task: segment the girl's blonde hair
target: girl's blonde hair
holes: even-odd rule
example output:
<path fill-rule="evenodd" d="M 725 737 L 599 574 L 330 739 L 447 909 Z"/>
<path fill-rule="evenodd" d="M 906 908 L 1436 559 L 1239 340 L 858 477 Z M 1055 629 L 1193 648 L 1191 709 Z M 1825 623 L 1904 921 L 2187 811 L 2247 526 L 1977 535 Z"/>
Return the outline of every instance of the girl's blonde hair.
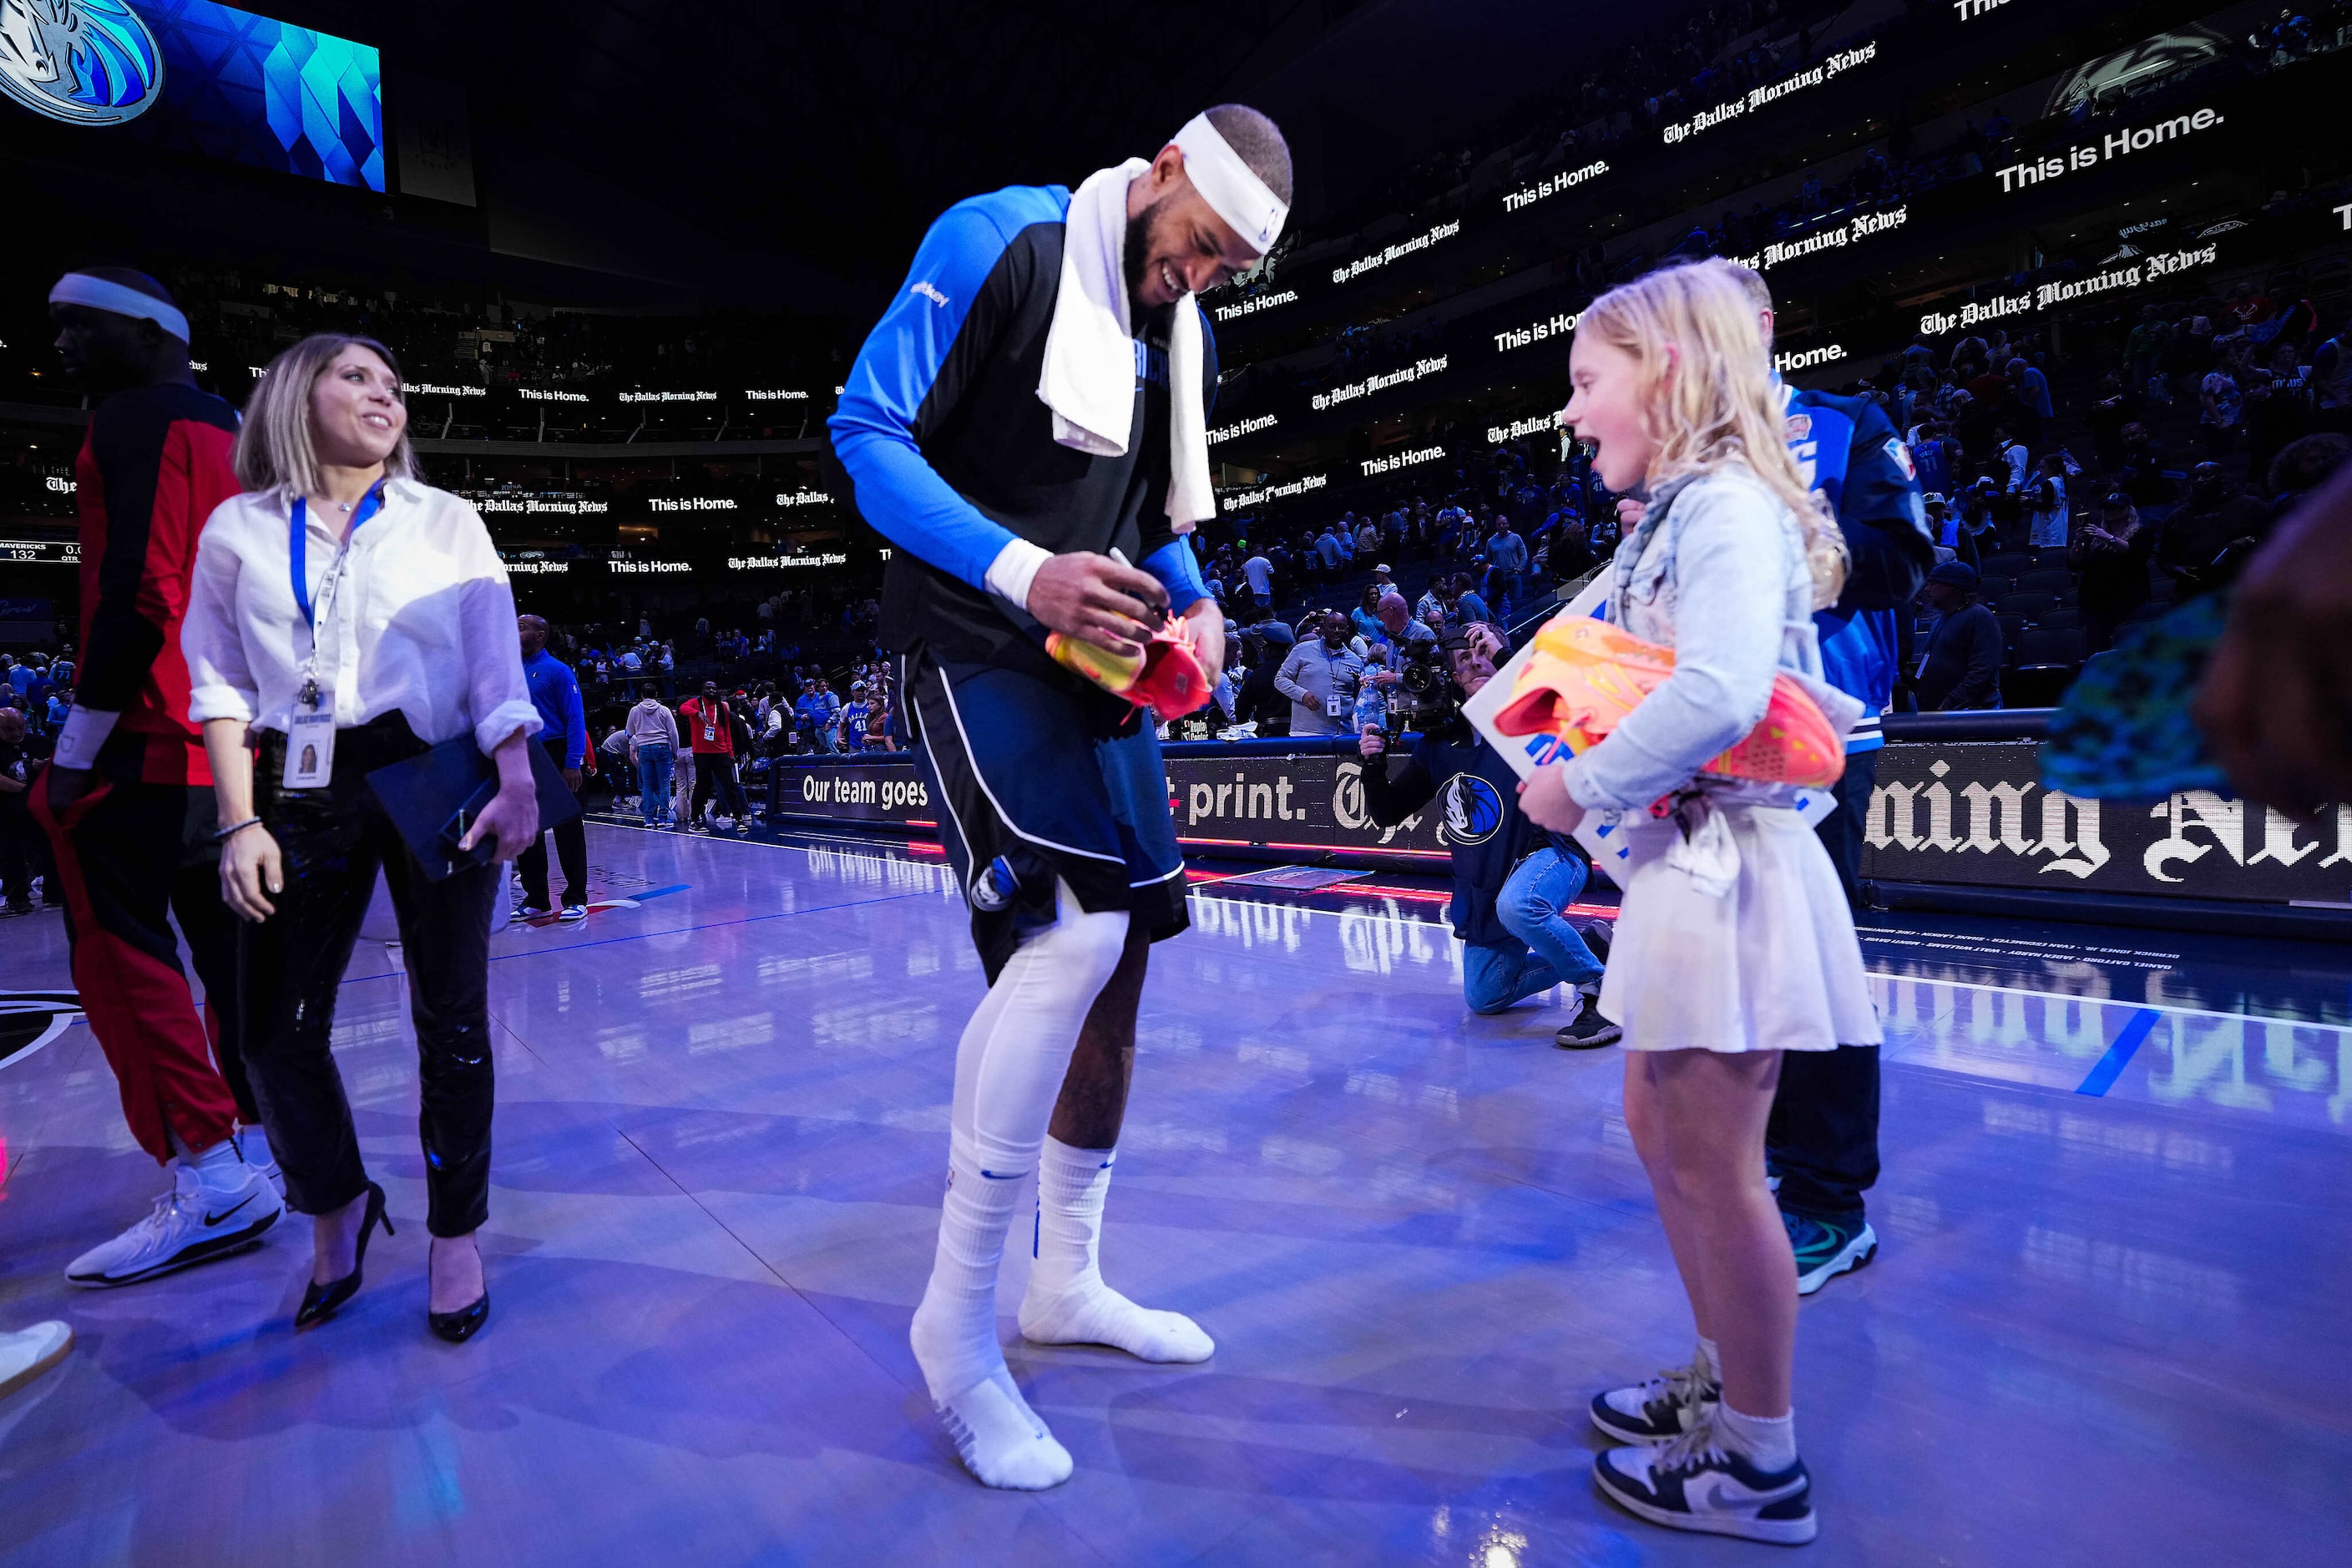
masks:
<path fill-rule="evenodd" d="M 1785 443 L 1781 406 L 1748 289 L 1731 262 L 1711 259 L 1654 270 L 1601 296 L 1583 312 L 1576 331 L 1630 354 L 1638 363 L 1649 435 L 1656 444 L 1647 480 L 1652 489 L 1676 477 L 1713 472 L 1733 460 L 1742 461 L 1799 519 L 1817 609 L 1835 603 L 1848 566 L 1846 546 L 1832 513 L 1806 483 Z"/>
<path fill-rule="evenodd" d="M 348 347 L 361 347 L 379 357 L 398 384 L 402 376 L 396 359 L 386 346 L 370 338 L 341 333 L 320 333 L 305 337 L 277 355 L 268 365 L 249 395 L 234 448 L 234 466 L 238 480 L 247 491 L 283 490 L 289 495 L 309 495 L 324 489 L 310 419 L 312 385 Z M 405 427 L 383 463 L 386 478 L 416 479 L 418 470 Z"/>

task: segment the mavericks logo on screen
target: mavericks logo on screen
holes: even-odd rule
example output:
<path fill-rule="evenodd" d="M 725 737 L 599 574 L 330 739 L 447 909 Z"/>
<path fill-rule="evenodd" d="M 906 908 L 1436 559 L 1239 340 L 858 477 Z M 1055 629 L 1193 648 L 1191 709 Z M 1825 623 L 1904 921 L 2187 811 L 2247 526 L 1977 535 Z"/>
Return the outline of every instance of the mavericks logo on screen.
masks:
<path fill-rule="evenodd" d="M 73 125 L 108 125 L 128 121 L 145 111 L 160 95 L 164 75 L 161 52 L 146 24 L 121 0 L 0 0 L 0 91 L 35 112 Z"/>

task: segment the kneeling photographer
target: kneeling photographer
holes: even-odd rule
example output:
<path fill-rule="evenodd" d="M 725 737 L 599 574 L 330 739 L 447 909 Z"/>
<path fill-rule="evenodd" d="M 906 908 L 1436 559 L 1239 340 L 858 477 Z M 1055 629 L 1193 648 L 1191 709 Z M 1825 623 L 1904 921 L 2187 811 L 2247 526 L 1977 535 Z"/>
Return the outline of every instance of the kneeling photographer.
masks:
<path fill-rule="evenodd" d="M 1596 1012 L 1593 990 L 1602 973 L 1607 943 L 1599 957 L 1562 912 L 1583 889 L 1590 870 L 1581 850 L 1567 838 L 1538 828 L 1519 812 L 1517 774 L 1461 715 L 1460 703 L 1491 679 L 1506 647 L 1499 635 L 1486 623 L 1473 623 L 1426 657 L 1412 658 L 1388 695 L 1395 729 L 1408 715 L 1420 730 L 1412 752 L 1400 769 L 1382 761 L 1391 737 L 1380 728 L 1365 726 L 1359 734 L 1366 803 L 1372 820 L 1392 827 L 1436 799 L 1444 815 L 1455 886 L 1448 917 L 1465 943 L 1465 1001 L 1479 1015 L 1498 1013 L 1530 995 L 1564 983 L 1576 990 L 1581 1009 L 1555 1037 L 1559 1047 L 1578 1050 L 1612 1044 L 1622 1031 Z"/>

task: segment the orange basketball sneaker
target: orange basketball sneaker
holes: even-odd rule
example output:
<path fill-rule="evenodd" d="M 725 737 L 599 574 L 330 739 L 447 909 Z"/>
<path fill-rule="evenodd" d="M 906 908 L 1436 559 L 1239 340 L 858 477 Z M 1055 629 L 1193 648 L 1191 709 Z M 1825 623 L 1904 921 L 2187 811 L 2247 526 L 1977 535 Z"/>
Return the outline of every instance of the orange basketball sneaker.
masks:
<path fill-rule="evenodd" d="M 1509 735 L 1552 733 L 1573 753 L 1580 753 L 1607 735 L 1674 670 L 1674 650 L 1633 637 L 1610 623 L 1588 617 L 1559 616 L 1538 630 L 1532 655 L 1517 676 L 1511 699 L 1495 716 L 1496 728 Z M 1744 739 L 1706 764 L 1707 773 L 1759 782 L 1820 787 L 1833 784 L 1844 771 L 1843 739 L 1802 685 L 1785 672 L 1776 677 L 1767 714 Z"/>
<path fill-rule="evenodd" d="M 1194 650 L 1189 622 L 1174 618 L 1156 631 L 1140 654 L 1124 657 L 1057 632 L 1047 635 L 1046 652 L 1057 662 L 1138 708 L 1150 705 L 1162 721 L 1183 717 L 1204 706 L 1213 694 Z"/>

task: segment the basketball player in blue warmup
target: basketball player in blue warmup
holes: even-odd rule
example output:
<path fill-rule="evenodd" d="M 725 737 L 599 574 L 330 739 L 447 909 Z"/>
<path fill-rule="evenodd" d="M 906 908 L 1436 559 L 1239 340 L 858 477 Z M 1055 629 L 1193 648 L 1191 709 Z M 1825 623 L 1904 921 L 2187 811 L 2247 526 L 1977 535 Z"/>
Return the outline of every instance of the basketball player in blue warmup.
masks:
<path fill-rule="evenodd" d="M 1149 717 L 1046 655 L 1047 632 L 1132 656 L 1171 614 L 1183 617 L 1211 682 L 1223 658 L 1223 615 L 1204 588 L 1187 533 L 1213 512 L 1204 424 L 1217 378 L 1212 332 L 1193 296 L 1255 265 L 1277 238 L 1293 192 L 1289 152 L 1270 120 L 1237 105 L 1195 116 L 1157 156 L 1101 170 L 1077 186 L 1011 187 L 954 205 L 929 229 L 900 289 L 855 362 L 829 430 L 860 514 L 898 547 L 887 573 L 881 633 L 902 658 L 902 690 L 990 987 L 958 1044 L 947 1192 L 933 1269 L 909 1336 L 928 1386 L 968 1468 L 987 1486 L 1038 1490 L 1067 1479 L 1073 1462 L 1014 1386 L 997 1340 L 993 1301 L 1003 1247 L 1025 1178 L 1038 1175 L 1035 1261 L 1018 1323 L 1033 1342 L 1107 1344 L 1155 1363 L 1202 1362 L 1214 1346 L 1188 1317 L 1139 1307 L 1102 1282 L 1097 1259 L 1100 1221 L 1131 1074 L 1136 1013 L 1150 943 L 1185 928 L 1183 868 L 1167 808 L 1164 768 Z"/>
<path fill-rule="evenodd" d="M 1817 828 L 1853 908 L 1863 908 L 1859 867 L 1882 731 L 1898 670 L 1898 621 L 1935 560 L 1913 458 L 1884 412 L 1871 400 L 1783 386 L 1785 437 L 1801 472 L 1834 510 L 1851 557 L 1848 574 L 1837 604 L 1813 615 L 1825 678 L 1864 704 L 1864 715 L 1847 739 L 1845 770 L 1835 789 L 1838 806 Z M 1791 1052 L 1785 1058 L 1767 1131 L 1768 1157 L 1779 1181 L 1777 1196 L 1796 1257 L 1800 1295 L 1811 1295 L 1833 1277 L 1868 1263 L 1878 1247 L 1862 1196 L 1878 1176 L 1879 1047 L 1848 1045 L 1828 1052 Z M 1759 275 L 1739 267 L 1769 353 L 1775 322 L 1769 290 Z"/>

